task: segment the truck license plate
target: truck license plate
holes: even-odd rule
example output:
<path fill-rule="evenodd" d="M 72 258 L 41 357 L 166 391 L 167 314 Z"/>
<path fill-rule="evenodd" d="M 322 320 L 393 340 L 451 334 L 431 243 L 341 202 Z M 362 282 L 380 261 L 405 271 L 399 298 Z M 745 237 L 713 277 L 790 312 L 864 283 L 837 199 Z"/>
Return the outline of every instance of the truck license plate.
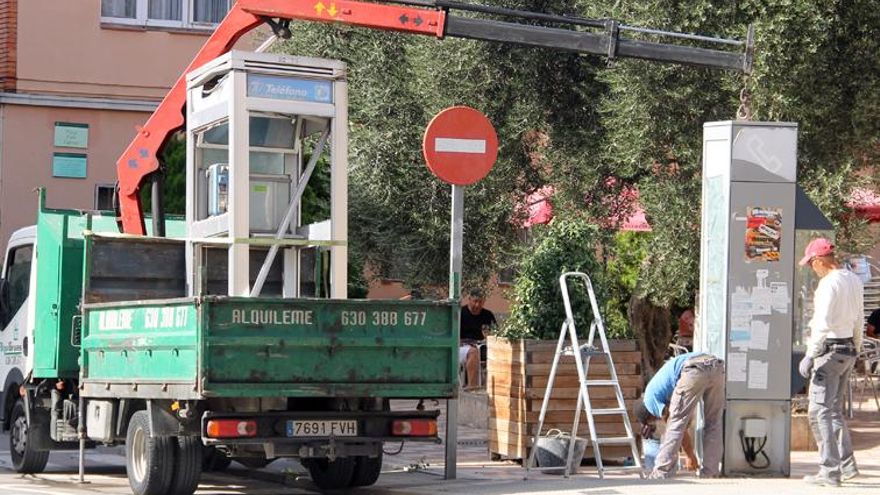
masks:
<path fill-rule="evenodd" d="M 328 436 L 353 437 L 358 435 L 356 420 L 291 420 L 287 422 L 286 432 L 288 437 L 323 437 Z"/>

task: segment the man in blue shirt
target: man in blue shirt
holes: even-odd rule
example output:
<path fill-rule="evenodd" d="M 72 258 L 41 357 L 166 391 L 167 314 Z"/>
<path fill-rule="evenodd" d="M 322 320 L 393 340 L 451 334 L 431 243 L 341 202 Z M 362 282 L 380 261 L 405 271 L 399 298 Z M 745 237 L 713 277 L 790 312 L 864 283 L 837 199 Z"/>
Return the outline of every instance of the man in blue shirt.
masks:
<path fill-rule="evenodd" d="M 698 462 L 688 434 L 688 425 L 699 401 L 704 401 L 705 424 L 703 430 L 703 463 L 697 474 L 702 477 L 717 477 L 720 473 L 720 464 L 723 452 L 722 423 L 725 400 L 724 395 L 725 378 L 723 361 L 709 354 L 694 352 L 680 355 L 669 360 L 661 367 L 647 385 L 642 398 L 636 402 L 634 410 L 637 419 L 642 426 L 642 435 L 648 437 L 652 435 L 658 420 L 665 419 L 666 427 L 650 478 L 661 479 L 671 477 L 678 462 L 679 449 L 683 446 L 688 459 L 687 469 L 696 469 Z"/>

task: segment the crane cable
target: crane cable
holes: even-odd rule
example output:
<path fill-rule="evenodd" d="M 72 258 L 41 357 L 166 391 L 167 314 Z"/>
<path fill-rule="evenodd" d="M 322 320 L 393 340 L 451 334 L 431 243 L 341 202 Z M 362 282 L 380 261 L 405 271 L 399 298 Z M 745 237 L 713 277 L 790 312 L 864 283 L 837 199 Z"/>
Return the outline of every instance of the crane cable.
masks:
<path fill-rule="evenodd" d="M 739 94 L 739 106 L 736 112 L 736 119 L 738 120 L 751 121 L 753 116 L 751 94 L 751 78 L 749 74 L 743 75 L 743 85 Z"/>

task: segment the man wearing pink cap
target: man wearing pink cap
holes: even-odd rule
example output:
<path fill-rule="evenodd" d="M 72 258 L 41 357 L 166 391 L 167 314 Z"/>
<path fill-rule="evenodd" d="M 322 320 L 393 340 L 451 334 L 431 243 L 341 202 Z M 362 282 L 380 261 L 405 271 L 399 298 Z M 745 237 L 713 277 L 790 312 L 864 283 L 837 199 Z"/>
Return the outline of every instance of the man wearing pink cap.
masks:
<path fill-rule="evenodd" d="M 818 474 L 803 478 L 809 483 L 826 486 L 839 486 L 841 482 L 852 478 L 858 475 L 850 437 L 843 413 L 844 395 L 849 377 L 862 343 L 863 297 L 862 283 L 857 275 L 839 266 L 834 255 L 834 246 L 828 239 L 818 238 L 809 243 L 799 264 L 810 267 L 820 279 L 813 297 L 814 313 L 808 325 L 810 329 L 805 358 L 799 364 L 800 375 L 810 379 L 808 416 L 813 435 L 817 442 L 820 460 Z"/>

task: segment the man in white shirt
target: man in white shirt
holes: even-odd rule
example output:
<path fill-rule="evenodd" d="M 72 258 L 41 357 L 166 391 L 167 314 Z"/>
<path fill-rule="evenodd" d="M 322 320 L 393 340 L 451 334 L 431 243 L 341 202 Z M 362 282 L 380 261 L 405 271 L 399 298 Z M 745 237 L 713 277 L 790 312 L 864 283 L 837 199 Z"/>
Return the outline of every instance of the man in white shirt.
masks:
<path fill-rule="evenodd" d="M 855 461 L 850 437 L 843 413 L 844 395 L 849 377 L 862 343 L 863 311 L 863 286 L 858 276 L 840 267 L 834 256 L 834 246 L 828 239 L 818 238 L 809 243 L 799 264 L 810 267 L 820 279 L 814 294 L 814 314 L 809 323 L 810 332 L 805 356 L 799 365 L 800 374 L 810 380 L 808 417 L 813 434 L 817 442 L 820 456 L 819 473 L 813 476 L 805 476 L 804 480 L 810 483 L 825 486 L 839 486 L 841 482 L 853 478 L 859 474 Z"/>

